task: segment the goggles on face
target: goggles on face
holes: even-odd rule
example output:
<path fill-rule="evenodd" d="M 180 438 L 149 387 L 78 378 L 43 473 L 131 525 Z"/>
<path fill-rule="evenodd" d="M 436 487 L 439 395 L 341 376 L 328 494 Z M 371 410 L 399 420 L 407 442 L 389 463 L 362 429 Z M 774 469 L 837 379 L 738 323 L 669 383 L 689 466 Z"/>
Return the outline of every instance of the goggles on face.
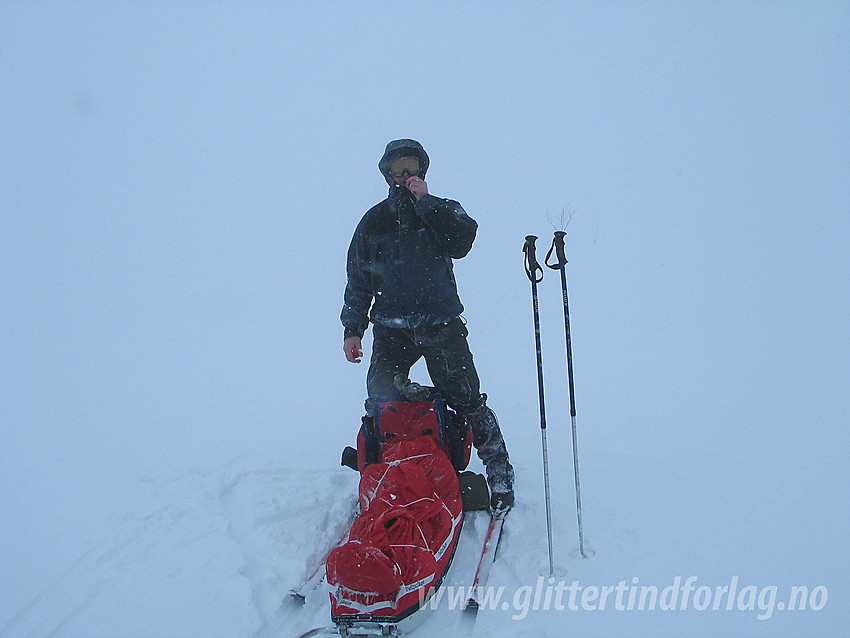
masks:
<path fill-rule="evenodd" d="M 389 174 L 394 177 L 401 177 L 406 171 L 410 176 L 418 175 L 420 171 L 420 163 L 418 158 L 414 157 L 403 157 L 392 161 L 389 166 Z"/>

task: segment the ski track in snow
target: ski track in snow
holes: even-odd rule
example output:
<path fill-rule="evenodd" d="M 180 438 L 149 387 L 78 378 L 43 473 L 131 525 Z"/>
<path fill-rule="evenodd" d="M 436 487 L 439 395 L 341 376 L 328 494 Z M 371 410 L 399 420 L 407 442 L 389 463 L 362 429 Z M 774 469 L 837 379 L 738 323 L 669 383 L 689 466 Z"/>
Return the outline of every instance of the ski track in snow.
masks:
<path fill-rule="evenodd" d="M 287 638 L 330 623 L 328 589 L 319 586 L 301 606 L 290 599 L 289 590 L 300 585 L 350 525 L 357 498 L 358 474 L 342 468 L 303 471 L 262 468 L 242 458 L 223 468 L 148 478 L 143 484 L 145 495 L 126 503 L 133 513 L 102 522 L 103 533 L 50 586 L 4 619 L 0 633 L 5 638 L 65 638 L 82 636 Z M 730 545 L 718 531 L 732 513 L 754 510 L 751 501 L 734 502 L 722 489 L 714 498 L 690 505 L 675 495 L 658 505 L 652 500 L 635 500 L 632 492 L 619 494 L 616 487 L 637 474 L 645 459 L 624 456 L 607 461 L 607 472 L 593 476 L 584 509 L 587 547 L 597 553 L 586 561 L 578 557 L 574 510 L 567 484 L 554 485 L 555 579 L 608 586 L 638 575 L 643 583 L 665 586 L 675 573 L 728 576 L 733 559 L 752 571 L 765 569 L 774 556 Z M 615 611 L 584 613 L 532 610 L 520 620 L 515 607 L 482 608 L 475 624 L 475 636 L 562 636 L 566 620 L 576 635 L 596 635 L 610 621 L 636 635 L 704 635 L 713 626 L 730 635 L 769 635 L 772 625 L 758 623 L 754 614 L 705 615 L 680 613 L 676 615 L 621 614 Z M 519 588 L 532 586 L 547 573 L 547 547 L 541 477 L 537 468 L 517 466 L 517 504 L 508 517 L 488 584 L 506 589 L 503 601 L 510 604 Z M 443 585 L 469 587 L 486 525 L 484 514 L 467 515 L 455 557 Z M 414 614 L 416 638 L 444 637 L 458 629 L 460 614 L 448 610 L 446 597 L 436 610 Z M 703 476 L 695 464 L 690 477 L 679 473 L 679 465 L 654 461 L 656 475 L 685 493 L 698 487 Z M 710 560 L 727 559 L 718 566 L 693 561 L 691 546 L 705 547 Z M 661 617 L 673 623 L 659 634 L 650 623 Z M 605 464 L 589 454 L 587 468 Z M 787 617 L 802 628 L 805 615 Z M 593 497 L 604 489 L 608 500 Z"/>
<path fill-rule="evenodd" d="M 127 636 L 240 636 L 262 638 L 297 636 L 313 627 L 331 624 L 326 584 L 311 592 L 303 605 L 293 602 L 288 593 L 309 575 L 352 523 L 357 497 L 357 475 L 346 469 L 295 471 L 250 468 L 248 462 L 233 462 L 230 466 L 207 472 L 198 471 L 145 479 L 146 495 L 141 503 L 133 503 L 136 513 L 103 524 L 108 536 L 96 540 L 53 584 L 6 620 L 0 632 L 6 638 L 79 636 L 80 632 Z M 510 586 L 521 583 L 529 565 L 528 552 L 539 553 L 546 541 L 528 542 L 537 534 L 529 533 L 529 519 L 542 514 L 542 509 L 521 503 L 510 516 L 490 581 Z M 452 564 L 443 585 L 469 587 L 475 569 L 486 524 L 485 513 L 468 513 Z M 460 615 L 448 609 L 445 597 L 437 609 L 417 612 L 405 625 L 419 637 L 451 635 L 458 627 Z M 481 626 L 487 612 L 482 610 L 477 623 Z M 513 541 L 516 535 L 528 537 L 518 544 Z"/>
<path fill-rule="evenodd" d="M 96 540 L 55 582 L 4 621 L 0 628 L 3 638 L 90 635 L 141 636 L 248 636 L 274 615 L 289 589 L 303 578 L 349 525 L 356 498 L 357 475 L 347 470 L 294 472 L 279 470 L 242 470 L 232 467 L 221 470 L 147 479 L 149 492 L 143 504 L 135 503 L 140 513 L 103 524 L 109 535 Z"/>
<path fill-rule="evenodd" d="M 307 473 L 297 481 L 286 475 L 270 476 L 264 473 L 244 472 L 221 486 L 220 498 L 224 514 L 228 521 L 228 533 L 242 552 L 244 564 L 239 572 L 250 581 L 253 603 L 262 622 L 267 624 L 287 597 L 289 589 L 308 576 L 333 544 L 350 525 L 357 495 L 350 491 L 353 475 L 316 471 Z M 303 563 L 293 568 L 290 562 L 282 563 L 281 554 L 290 560 L 300 558 Z M 319 484 L 325 487 L 323 492 L 314 491 Z M 320 530 L 320 534 L 312 534 L 313 530 Z"/>

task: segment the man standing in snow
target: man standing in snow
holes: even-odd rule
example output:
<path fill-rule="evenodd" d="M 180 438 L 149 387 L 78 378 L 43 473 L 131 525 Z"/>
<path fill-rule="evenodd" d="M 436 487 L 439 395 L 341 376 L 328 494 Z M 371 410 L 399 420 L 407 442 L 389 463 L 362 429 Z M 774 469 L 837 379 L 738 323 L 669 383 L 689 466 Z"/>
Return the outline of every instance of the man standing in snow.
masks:
<path fill-rule="evenodd" d="M 341 320 L 344 327 L 344 353 L 349 362 L 359 363 L 362 356 L 361 339 L 371 320 L 374 325 L 373 348 L 366 384 L 370 399 L 393 393 L 396 375 L 407 376 L 412 365 L 423 356 L 433 384 L 451 407 L 471 425 L 474 445 L 485 467 L 494 511 L 512 508 L 514 473 L 495 414 L 486 404 L 486 395 L 480 392 L 479 380 L 467 342 L 468 332 L 460 316 L 463 310 L 454 278 L 452 259 L 462 258 L 471 250 L 478 225 L 456 201 L 431 196 L 424 179 L 430 159 L 418 141 L 405 139 L 389 142 L 378 166 L 390 187 L 389 197 L 370 209 L 358 224 L 348 252 L 347 279 Z"/>

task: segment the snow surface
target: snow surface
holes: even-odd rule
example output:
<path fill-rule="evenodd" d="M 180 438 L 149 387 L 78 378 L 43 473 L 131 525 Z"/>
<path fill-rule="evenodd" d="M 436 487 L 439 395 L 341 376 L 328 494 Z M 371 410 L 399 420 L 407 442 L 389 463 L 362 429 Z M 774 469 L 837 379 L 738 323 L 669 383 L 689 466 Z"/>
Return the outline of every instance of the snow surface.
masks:
<path fill-rule="evenodd" d="M 554 272 L 540 286 L 555 529 L 555 577 L 587 587 L 669 584 L 695 575 L 696 585 L 777 587 L 777 603 L 796 585 L 829 590 L 819 611 L 717 610 L 534 610 L 481 610 L 475 631 L 479 636 L 847 636 L 850 622 L 848 575 L 848 281 L 850 9 L 846 3 L 354 3 L 40 3 L 0 2 L 0 633 L 4 638 L 261 636 L 282 600 L 340 533 L 356 491 L 356 475 L 338 465 L 340 450 L 353 441 L 362 407 L 365 369 L 343 361 L 340 325 L 345 251 L 360 214 L 386 194 L 376 164 L 387 140 L 419 138 L 431 155 L 430 190 L 459 200 L 481 226 L 476 246 L 455 266 L 482 383 L 500 419 L 518 475 L 517 498 L 490 581 L 518 593 L 548 573 L 530 294 L 520 259 L 524 235 L 540 234 L 541 258 L 555 228 L 571 215 L 567 236 L 585 536 L 595 556 L 578 558 L 560 290 Z M 277 634 L 290 635 L 328 620 L 324 599 L 314 596 Z M 429 618 L 415 635 L 442 635 Z"/>

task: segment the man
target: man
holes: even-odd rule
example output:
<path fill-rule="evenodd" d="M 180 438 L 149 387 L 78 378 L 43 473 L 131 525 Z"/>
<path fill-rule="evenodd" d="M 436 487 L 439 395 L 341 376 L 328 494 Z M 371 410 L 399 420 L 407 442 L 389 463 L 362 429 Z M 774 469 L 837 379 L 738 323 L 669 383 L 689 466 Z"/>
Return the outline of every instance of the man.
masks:
<path fill-rule="evenodd" d="M 394 393 L 397 374 L 406 378 L 412 365 L 423 356 L 433 385 L 453 409 L 471 425 L 474 445 L 486 469 L 493 511 L 508 510 L 514 503 L 514 473 L 495 414 L 486 404 L 486 395 L 480 392 L 479 380 L 467 342 L 467 330 L 460 316 L 463 310 L 453 273 L 452 260 L 462 258 L 470 251 L 478 226 L 456 201 L 431 196 L 424 180 L 430 159 L 420 143 L 410 139 L 390 141 L 378 166 L 390 187 L 389 197 L 370 209 L 358 224 L 348 252 L 347 267 L 348 276 L 341 319 L 344 329 L 344 353 L 349 362 L 359 363 L 363 355 L 361 339 L 371 320 L 374 325 L 373 350 L 367 377 L 368 402 L 380 396 Z"/>

